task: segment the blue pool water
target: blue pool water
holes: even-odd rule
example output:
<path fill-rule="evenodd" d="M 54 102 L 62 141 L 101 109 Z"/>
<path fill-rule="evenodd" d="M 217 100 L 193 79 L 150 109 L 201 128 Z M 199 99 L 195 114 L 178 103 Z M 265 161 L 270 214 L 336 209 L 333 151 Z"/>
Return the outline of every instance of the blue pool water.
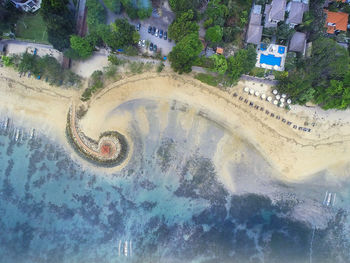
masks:
<path fill-rule="evenodd" d="M 278 49 L 278 53 L 280 54 L 284 54 L 285 52 L 285 47 L 279 46 Z"/>
<path fill-rule="evenodd" d="M 263 64 L 263 63 L 266 64 L 273 66 L 277 65 L 278 66 L 282 65 L 281 64 L 281 57 L 275 57 L 275 56 L 271 54 L 267 55 L 261 54 L 260 59 L 260 63 Z"/>
<path fill-rule="evenodd" d="M 267 50 L 266 49 L 264 44 L 260 44 L 260 49 L 263 51 Z"/>

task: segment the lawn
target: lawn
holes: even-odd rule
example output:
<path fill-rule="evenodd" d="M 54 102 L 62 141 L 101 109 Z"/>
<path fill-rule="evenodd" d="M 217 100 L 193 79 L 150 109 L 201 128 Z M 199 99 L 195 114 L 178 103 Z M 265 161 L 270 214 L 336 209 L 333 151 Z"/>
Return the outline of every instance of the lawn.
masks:
<path fill-rule="evenodd" d="M 46 25 L 42 17 L 38 11 L 36 14 L 25 14 L 19 18 L 17 22 L 16 31 L 16 37 L 21 39 L 30 40 L 37 42 L 44 43 L 48 43 L 48 37 Z"/>

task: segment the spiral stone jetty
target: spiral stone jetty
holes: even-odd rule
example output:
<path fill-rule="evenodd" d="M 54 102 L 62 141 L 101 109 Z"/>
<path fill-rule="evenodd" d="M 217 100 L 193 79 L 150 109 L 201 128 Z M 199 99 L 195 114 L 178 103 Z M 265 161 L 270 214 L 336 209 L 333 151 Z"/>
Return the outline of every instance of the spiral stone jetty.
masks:
<path fill-rule="evenodd" d="M 76 106 L 72 105 L 68 113 L 67 126 L 67 135 L 73 146 L 78 152 L 83 157 L 91 161 L 95 164 L 102 166 L 107 166 L 111 167 L 120 165 L 126 158 L 128 154 L 128 147 L 126 139 L 123 135 L 116 131 L 108 131 L 101 134 L 98 141 L 96 141 L 85 135 L 80 129 L 78 119 L 76 115 L 75 107 Z"/>

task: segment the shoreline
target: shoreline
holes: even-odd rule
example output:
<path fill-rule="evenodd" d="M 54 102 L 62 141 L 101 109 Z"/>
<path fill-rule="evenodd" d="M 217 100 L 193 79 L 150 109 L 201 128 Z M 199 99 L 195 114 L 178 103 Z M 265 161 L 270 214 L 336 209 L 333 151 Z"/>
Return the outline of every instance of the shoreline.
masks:
<path fill-rule="evenodd" d="M 108 130 L 115 130 L 123 134 L 130 135 L 128 115 L 115 116 L 111 113 L 119 106 L 131 100 L 142 99 L 153 99 L 163 106 L 163 111 L 168 110 L 170 101 L 179 101 L 188 105 L 193 110 L 194 114 L 204 114 L 233 133 L 237 133 L 254 146 L 271 165 L 280 173 L 278 179 L 290 181 L 300 181 L 324 169 L 330 169 L 338 175 L 344 175 L 341 170 L 342 166 L 350 161 L 350 126 L 347 119 L 343 119 L 343 123 L 339 124 L 329 121 L 317 120 L 310 134 L 293 129 L 281 121 L 270 117 L 264 112 L 239 101 L 238 97 L 242 96 L 257 105 L 272 112 L 301 126 L 306 126 L 305 122 L 311 123 L 312 115 L 299 109 L 293 109 L 288 112 L 256 97 L 250 96 L 243 92 L 243 87 L 253 84 L 248 81 L 240 81 L 238 85 L 226 91 L 201 83 L 190 76 L 178 75 L 167 72 L 159 74 L 153 73 L 146 73 L 125 78 L 104 88 L 94 95 L 87 104 L 89 109 L 86 115 L 81 119 L 81 127 L 85 134 L 92 138 L 98 138 L 101 133 Z M 53 87 L 42 81 L 24 78 L 20 79 L 14 70 L 0 68 L 0 80 L 2 84 L 0 90 L 1 111 L 6 111 L 16 118 L 25 120 L 38 130 L 44 126 L 45 133 L 58 137 L 65 145 L 69 145 L 65 137 L 66 114 L 72 102 L 79 100 L 81 91 Z M 223 146 L 225 154 L 224 159 L 230 160 L 230 150 Z M 146 133 L 150 124 L 141 118 Z M 163 126 L 166 127 L 166 115 L 161 111 L 164 121 Z"/>

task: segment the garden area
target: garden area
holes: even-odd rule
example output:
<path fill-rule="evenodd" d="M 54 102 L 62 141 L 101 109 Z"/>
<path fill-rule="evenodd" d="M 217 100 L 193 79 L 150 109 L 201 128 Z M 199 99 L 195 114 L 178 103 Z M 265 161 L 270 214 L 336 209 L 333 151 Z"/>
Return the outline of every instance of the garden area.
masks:
<path fill-rule="evenodd" d="M 38 11 L 35 15 L 26 13 L 21 16 L 18 20 L 16 26 L 16 30 L 15 32 L 16 38 L 21 39 L 28 40 L 41 43 L 47 43 L 48 45 L 48 36 L 46 24 L 43 19 L 40 13 Z"/>

